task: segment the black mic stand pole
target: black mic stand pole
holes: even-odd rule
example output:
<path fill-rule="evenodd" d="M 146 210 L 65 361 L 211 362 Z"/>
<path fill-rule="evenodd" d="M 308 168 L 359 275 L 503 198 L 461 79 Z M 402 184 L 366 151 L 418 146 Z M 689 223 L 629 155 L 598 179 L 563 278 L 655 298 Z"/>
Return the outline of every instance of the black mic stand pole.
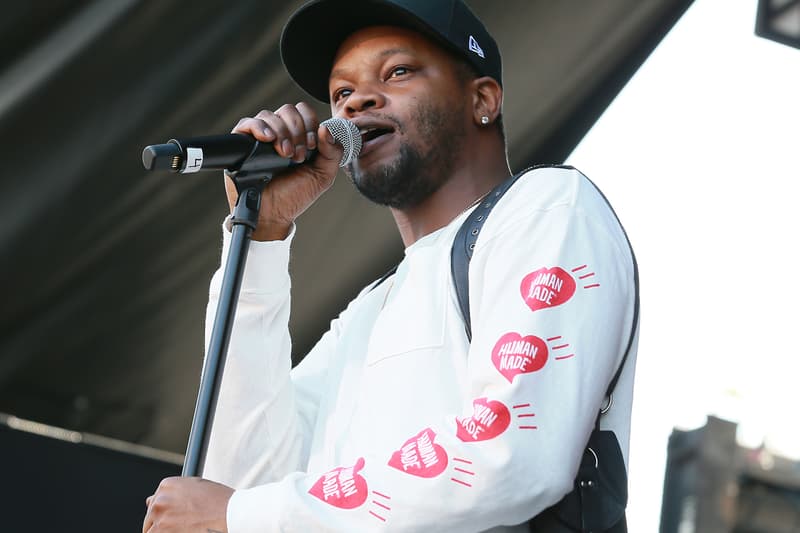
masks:
<path fill-rule="evenodd" d="M 231 242 L 224 270 L 220 296 L 206 356 L 182 472 L 182 476 L 198 476 L 202 474 L 226 357 L 248 251 L 252 233 L 256 228 L 263 189 L 273 177 L 273 171 L 264 170 L 264 156 L 272 158 L 272 154 L 260 154 L 254 149 L 235 172 L 225 172 L 233 181 L 239 194 L 233 213 Z M 357 157 L 361 149 L 361 137 L 358 129 L 353 123 L 337 118 L 323 122 L 335 140 L 342 145 L 344 152 L 340 166 L 344 166 Z M 143 154 L 143 162 L 148 169 L 158 168 L 151 159 L 160 154 L 156 151 L 151 154 L 148 146 Z M 146 154 L 150 156 L 150 165 L 147 160 Z"/>
<path fill-rule="evenodd" d="M 239 195 L 230 221 L 232 225 L 232 233 L 224 270 L 219 300 L 205 360 L 182 472 L 182 476 L 201 476 L 204 465 L 226 357 L 243 275 L 252 234 L 257 224 L 261 201 L 261 193 L 266 184 L 271 180 L 272 174 L 248 175 L 240 170 L 238 173 L 227 173 L 234 182 Z"/>

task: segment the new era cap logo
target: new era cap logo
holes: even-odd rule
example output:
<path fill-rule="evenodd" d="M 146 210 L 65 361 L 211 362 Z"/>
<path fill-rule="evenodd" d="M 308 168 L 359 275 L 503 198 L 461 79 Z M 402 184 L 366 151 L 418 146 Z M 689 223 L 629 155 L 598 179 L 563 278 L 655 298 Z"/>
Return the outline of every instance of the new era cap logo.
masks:
<path fill-rule="evenodd" d="M 485 59 L 484 53 L 482 49 L 478 43 L 471 34 L 469 37 L 469 50 L 475 53 L 481 57 Z"/>

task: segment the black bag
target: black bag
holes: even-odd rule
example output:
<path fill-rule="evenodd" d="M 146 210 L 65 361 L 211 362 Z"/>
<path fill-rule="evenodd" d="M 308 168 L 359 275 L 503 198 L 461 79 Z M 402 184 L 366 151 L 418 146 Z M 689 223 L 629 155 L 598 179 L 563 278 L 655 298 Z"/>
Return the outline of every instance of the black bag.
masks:
<path fill-rule="evenodd" d="M 600 418 L 611 406 L 613 399 L 612 394 L 628 356 L 638 327 L 639 299 L 638 266 L 632 249 L 628 240 L 634 269 L 635 293 L 634 318 L 627 347 L 619 366 L 607 389 L 608 404 L 597 416 L 595 427 L 589 438 L 574 484 L 573 490 L 560 501 L 533 518 L 529 523 L 531 533 L 627 533 L 625 513 L 627 502 L 627 473 L 619 443 L 613 431 L 600 430 Z M 494 205 L 516 180 L 532 169 L 527 169 L 503 182 L 490 192 L 464 222 L 455 237 L 451 252 L 451 264 L 452 276 L 468 339 L 471 339 L 471 323 L 469 309 L 469 264 L 480 231 Z M 587 178 L 598 191 L 615 215 L 614 211 L 601 191 Z M 626 239 L 627 235 L 620 224 Z M 563 166 L 557 168 L 573 168 Z"/>
<path fill-rule="evenodd" d="M 625 510 L 627 502 L 627 475 L 623 457 L 615 434 L 611 431 L 595 429 L 591 434 L 575 482 L 573 491 L 566 495 L 559 503 L 533 518 L 529 523 L 531 533 L 560 533 L 589 532 L 627 533 Z"/>

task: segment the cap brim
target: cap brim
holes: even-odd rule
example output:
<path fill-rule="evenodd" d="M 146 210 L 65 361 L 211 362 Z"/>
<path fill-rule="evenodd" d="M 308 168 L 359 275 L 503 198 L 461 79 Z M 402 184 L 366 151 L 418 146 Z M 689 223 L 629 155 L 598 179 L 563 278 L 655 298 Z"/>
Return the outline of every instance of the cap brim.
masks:
<path fill-rule="evenodd" d="M 434 32 L 428 24 L 404 9 L 388 2 L 376 0 L 319 0 L 305 5 L 298 10 L 285 26 L 281 38 L 281 56 L 286 69 L 295 82 L 313 97 L 323 102 L 330 102 L 328 80 L 338 48 L 346 38 L 356 31 L 364 27 L 384 25 L 407 27 L 421 32 L 449 47 L 450 45 Z"/>

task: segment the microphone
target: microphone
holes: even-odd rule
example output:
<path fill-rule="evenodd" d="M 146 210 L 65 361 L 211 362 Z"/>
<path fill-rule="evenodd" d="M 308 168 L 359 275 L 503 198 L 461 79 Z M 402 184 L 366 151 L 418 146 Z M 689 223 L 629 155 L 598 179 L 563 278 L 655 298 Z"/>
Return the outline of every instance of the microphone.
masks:
<path fill-rule="evenodd" d="M 270 143 L 262 143 L 250 135 L 235 133 L 228 134 L 169 140 L 166 144 L 152 145 L 145 147 L 142 153 L 142 162 L 146 170 L 164 170 L 183 173 L 192 173 L 204 170 L 225 170 L 240 176 L 262 173 L 269 174 L 273 172 L 303 164 L 313 158 L 317 151 L 309 150 L 304 162 L 298 163 L 279 155 Z M 358 158 L 363 142 L 358 127 L 353 123 L 343 118 L 331 118 L 322 123 L 328 130 L 336 141 L 343 146 L 344 151 L 340 164 L 341 168 Z"/>

